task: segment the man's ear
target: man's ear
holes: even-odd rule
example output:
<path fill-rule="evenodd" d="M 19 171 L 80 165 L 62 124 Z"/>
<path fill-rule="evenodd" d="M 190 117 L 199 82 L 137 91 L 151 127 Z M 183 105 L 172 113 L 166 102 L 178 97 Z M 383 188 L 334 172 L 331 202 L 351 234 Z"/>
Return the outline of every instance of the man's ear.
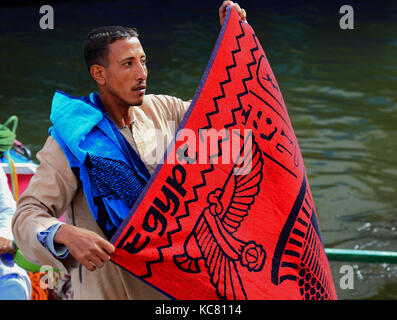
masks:
<path fill-rule="evenodd" d="M 99 85 L 103 85 L 106 83 L 106 79 L 104 67 L 97 64 L 95 64 L 90 67 L 90 72 L 91 76 L 98 84 Z"/>

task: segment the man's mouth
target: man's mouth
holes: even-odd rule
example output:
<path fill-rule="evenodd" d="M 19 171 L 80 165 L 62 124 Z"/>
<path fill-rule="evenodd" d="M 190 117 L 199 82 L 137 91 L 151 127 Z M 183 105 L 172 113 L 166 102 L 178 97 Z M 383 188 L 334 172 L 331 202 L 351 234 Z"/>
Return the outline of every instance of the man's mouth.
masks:
<path fill-rule="evenodd" d="M 145 93 L 146 87 L 145 85 L 139 85 L 141 86 L 133 87 L 132 90 L 137 92 L 143 94 Z"/>

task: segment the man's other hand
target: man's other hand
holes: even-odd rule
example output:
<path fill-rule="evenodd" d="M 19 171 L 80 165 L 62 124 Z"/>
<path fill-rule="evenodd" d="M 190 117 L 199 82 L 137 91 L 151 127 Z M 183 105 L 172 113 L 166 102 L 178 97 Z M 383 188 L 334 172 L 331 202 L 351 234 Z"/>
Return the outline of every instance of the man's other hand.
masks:
<path fill-rule="evenodd" d="M 220 23 L 222 27 L 224 20 L 226 16 L 226 6 L 228 5 L 236 8 L 237 12 L 239 15 L 241 20 L 247 22 L 246 17 L 246 11 L 239 6 L 238 3 L 235 3 L 231 1 L 224 1 L 220 8 L 219 9 L 219 13 Z"/>
<path fill-rule="evenodd" d="M 70 254 L 79 262 L 85 266 L 88 270 L 93 271 L 97 268 L 103 267 L 104 263 L 110 260 L 110 255 L 114 250 L 114 246 L 109 242 L 94 232 L 86 229 L 66 224 L 62 224 L 58 229 L 54 237 L 54 242 L 65 245 L 68 249 Z"/>

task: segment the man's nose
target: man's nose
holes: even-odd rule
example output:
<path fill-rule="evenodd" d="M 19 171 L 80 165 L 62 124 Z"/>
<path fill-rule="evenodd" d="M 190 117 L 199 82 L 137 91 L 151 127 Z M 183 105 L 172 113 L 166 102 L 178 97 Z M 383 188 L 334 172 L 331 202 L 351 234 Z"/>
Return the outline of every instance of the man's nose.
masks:
<path fill-rule="evenodd" d="M 138 63 L 137 72 L 137 74 L 136 75 L 138 80 L 146 80 L 147 76 L 147 69 L 145 65 L 141 63 Z"/>

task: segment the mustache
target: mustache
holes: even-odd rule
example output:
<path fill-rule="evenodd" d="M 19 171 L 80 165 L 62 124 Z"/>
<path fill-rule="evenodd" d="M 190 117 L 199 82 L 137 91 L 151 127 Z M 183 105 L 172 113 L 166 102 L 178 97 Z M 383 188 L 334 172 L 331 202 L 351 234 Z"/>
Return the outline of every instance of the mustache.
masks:
<path fill-rule="evenodd" d="M 146 89 L 146 82 L 141 82 L 137 84 L 130 89 L 132 90 L 139 90 Z"/>

